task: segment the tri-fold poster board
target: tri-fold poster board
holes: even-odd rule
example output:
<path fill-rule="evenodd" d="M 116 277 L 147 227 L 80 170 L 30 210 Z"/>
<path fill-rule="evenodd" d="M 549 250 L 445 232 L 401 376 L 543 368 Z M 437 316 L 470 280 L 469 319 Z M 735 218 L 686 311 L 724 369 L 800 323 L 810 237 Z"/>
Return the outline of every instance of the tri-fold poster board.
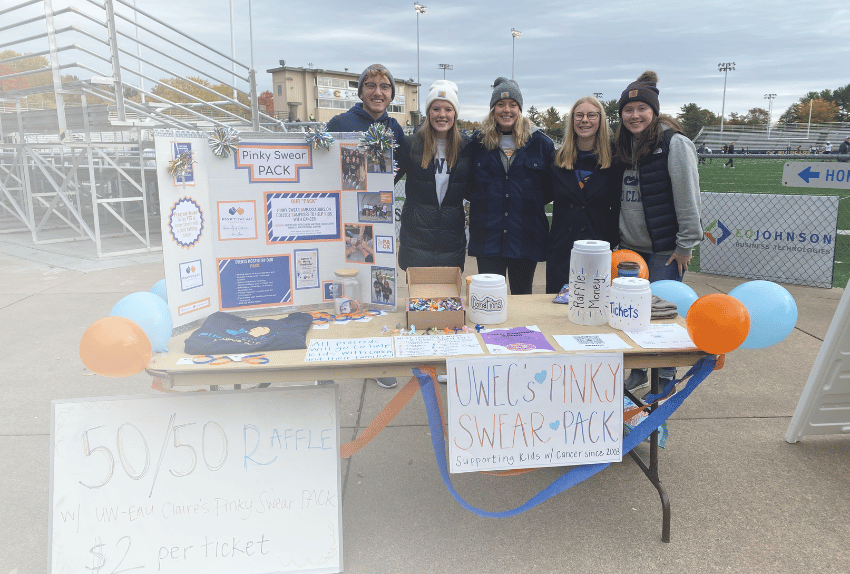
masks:
<path fill-rule="evenodd" d="M 236 313 L 276 308 L 280 312 L 333 305 L 334 270 L 356 268 L 364 307 L 395 308 L 397 275 L 392 156 L 387 152 L 377 160 L 360 146 L 360 134 L 340 134 L 329 149 L 311 147 L 303 134 L 242 133 L 237 148 L 225 157 L 216 156 L 209 147 L 209 133 L 198 131 L 155 130 L 164 265 L 168 300 L 175 328 L 202 320 L 216 310 Z M 191 168 L 177 178 L 164 167 L 184 152 L 191 153 Z M 371 287 L 381 281 L 381 290 Z"/>

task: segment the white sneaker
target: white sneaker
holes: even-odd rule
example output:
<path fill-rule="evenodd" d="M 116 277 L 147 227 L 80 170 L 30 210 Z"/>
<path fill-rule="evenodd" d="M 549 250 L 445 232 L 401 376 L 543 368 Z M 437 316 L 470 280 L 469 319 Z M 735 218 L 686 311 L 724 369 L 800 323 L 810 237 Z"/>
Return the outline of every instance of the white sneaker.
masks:
<path fill-rule="evenodd" d="M 379 378 L 373 379 L 376 381 L 377 385 L 383 388 L 387 388 L 387 389 L 396 387 L 398 384 L 397 378 L 393 377 L 391 378 Z"/>

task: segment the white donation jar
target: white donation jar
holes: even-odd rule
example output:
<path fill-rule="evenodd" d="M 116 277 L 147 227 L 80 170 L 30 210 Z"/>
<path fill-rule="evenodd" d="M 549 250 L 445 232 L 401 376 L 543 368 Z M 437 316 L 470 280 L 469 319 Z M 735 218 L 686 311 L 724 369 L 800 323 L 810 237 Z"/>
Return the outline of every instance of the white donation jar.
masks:
<path fill-rule="evenodd" d="M 609 289 L 612 261 L 612 255 L 609 242 L 596 240 L 576 240 L 571 251 L 569 275 L 569 306 L 568 317 L 571 322 L 583 325 L 601 325 L 609 322 L 608 304 Z"/>
<path fill-rule="evenodd" d="M 609 316 L 609 325 L 613 328 L 625 331 L 639 332 L 647 330 L 650 324 L 652 295 L 649 280 L 632 277 L 620 277 L 613 280 L 610 291 Z"/>
<path fill-rule="evenodd" d="M 507 288 L 504 276 L 495 274 L 479 274 L 472 276 L 469 291 L 468 320 L 473 323 L 484 325 L 491 325 L 504 323 L 507 319 Z"/>

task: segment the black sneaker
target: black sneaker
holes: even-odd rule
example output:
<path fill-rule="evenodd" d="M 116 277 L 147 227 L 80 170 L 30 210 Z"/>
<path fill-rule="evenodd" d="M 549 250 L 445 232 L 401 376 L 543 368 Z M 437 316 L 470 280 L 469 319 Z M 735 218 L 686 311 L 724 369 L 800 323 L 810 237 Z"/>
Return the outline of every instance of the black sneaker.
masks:
<path fill-rule="evenodd" d="M 647 371 L 640 369 L 632 369 L 629 376 L 624 381 L 624 388 L 629 391 L 634 391 L 649 386 Z"/>

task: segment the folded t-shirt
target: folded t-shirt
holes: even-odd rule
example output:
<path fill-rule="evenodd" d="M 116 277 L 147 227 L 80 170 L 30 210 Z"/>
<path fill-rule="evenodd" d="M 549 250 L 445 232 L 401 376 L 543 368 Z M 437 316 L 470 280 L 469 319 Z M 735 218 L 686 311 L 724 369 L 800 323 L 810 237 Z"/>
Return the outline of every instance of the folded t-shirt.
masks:
<path fill-rule="evenodd" d="M 215 312 L 206 319 L 203 324 L 185 340 L 184 353 L 196 355 L 200 354 L 245 353 L 260 351 L 270 351 L 306 348 L 306 333 L 312 324 L 313 318 L 309 313 L 296 312 L 280 319 L 268 319 L 250 320 L 225 312 Z"/>

